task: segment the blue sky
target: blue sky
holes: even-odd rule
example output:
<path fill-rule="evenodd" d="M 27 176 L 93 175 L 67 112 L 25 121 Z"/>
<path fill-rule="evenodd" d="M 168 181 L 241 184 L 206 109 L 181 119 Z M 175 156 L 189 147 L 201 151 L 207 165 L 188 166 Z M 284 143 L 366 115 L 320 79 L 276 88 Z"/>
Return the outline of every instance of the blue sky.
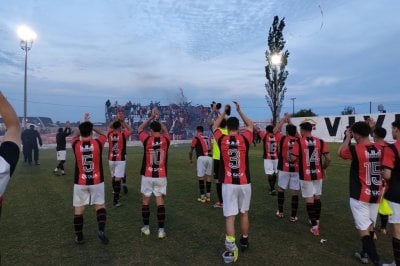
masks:
<path fill-rule="evenodd" d="M 124 103 L 129 100 L 146 104 L 152 100 L 167 104 L 177 101 L 180 87 L 191 103 L 207 105 L 213 100 L 224 103 L 237 99 L 241 102 L 242 108 L 253 120 L 268 120 L 271 115 L 265 99 L 265 54 L 268 31 L 274 16 L 285 17 L 286 25 L 284 35 L 289 53 L 287 91 L 282 112 L 292 112 L 291 98 L 295 98 L 295 109 L 308 108 L 321 115 L 339 115 L 346 105 L 354 106 L 357 113 L 369 113 L 369 102 L 372 101 L 372 111 L 376 112 L 378 104 L 383 104 L 388 112 L 400 112 L 400 54 L 398 50 L 400 39 L 400 0 L 307 1 L 285 0 L 262 1 L 182 0 L 149 1 L 107 0 L 18 0 L 0 0 L 0 88 L 10 100 L 19 115 L 23 115 L 24 52 L 20 48 L 16 30 L 20 24 L 28 25 L 37 32 L 38 37 L 28 55 L 28 116 L 50 116 L 54 121 L 81 120 L 83 112 L 90 112 L 93 120 L 104 121 L 104 104 L 107 99 Z"/>

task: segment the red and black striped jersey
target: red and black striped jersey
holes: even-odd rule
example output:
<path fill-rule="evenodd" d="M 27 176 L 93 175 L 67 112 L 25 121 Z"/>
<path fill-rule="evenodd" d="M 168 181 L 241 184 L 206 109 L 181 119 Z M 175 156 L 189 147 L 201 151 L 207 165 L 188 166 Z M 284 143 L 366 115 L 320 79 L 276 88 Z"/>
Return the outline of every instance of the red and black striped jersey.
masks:
<path fill-rule="evenodd" d="M 122 129 L 124 130 L 110 130 L 107 135 L 109 145 L 108 160 L 111 161 L 125 161 L 126 159 L 126 142 L 130 135 L 129 131 Z"/>
<path fill-rule="evenodd" d="M 328 154 L 329 150 L 327 146 L 324 141 L 314 136 L 308 137 L 302 137 L 294 144 L 292 154 L 298 158 L 299 170 L 299 176 L 300 180 L 310 181 L 313 180 L 319 180 L 324 178 L 323 170 L 321 165 L 322 159 L 322 154 Z"/>
<path fill-rule="evenodd" d="M 391 176 L 389 180 L 387 180 L 388 188 L 385 193 L 384 196 L 387 200 L 398 203 L 400 204 L 400 155 L 399 157 L 400 149 L 400 140 L 395 142 L 395 143 L 385 147 L 384 150 L 384 154 L 382 164 L 382 168 L 387 168 L 391 170 Z"/>
<path fill-rule="evenodd" d="M 277 155 L 278 148 L 278 144 L 283 135 L 280 133 L 272 134 L 274 133 L 268 133 L 260 130 L 259 135 L 263 142 L 263 158 L 273 160 L 278 159 L 278 153 Z"/>
<path fill-rule="evenodd" d="M 214 135 L 220 149 L 221 153 L 220 168 L 219 166 L 220 174 L 220 182 L 226 184 L 233 184 L 237 185 L 248 184 L 251 182 L 250 178 L 249 155 L 248 157 L 249 149 L 249 144 L 252 143 L 253 135 L 251 131 L 247 130 L 244 133 L 236 135 L 224 135 L 219 128 L 214 131 Z"/>
<path fill-rule="evenodd" d="M 74 183 L 80 185 L 93 185 L 98 184 L 104 182 L 104 178 L 102 160 L 102 150 L 107 139 L 104 135 L 99 135 L 99 137 L 94 139 L 82 140 L 78 137 L 74 137 L 71 142 L 73 151 L 75 156 L 75 170 Z"/>
<path fill-rule="evenodd" d="M 297 172 L 299 171 L 298 162 L 296 161 L 291 161 L 290 159 L 293 148 L 293 147 L 297 141 L 296 137 L 287 136 L 283 136 L 280 141 L 279 143 L 278 152 L 278 170 L 288 172 Z"/>
<path fill-rule="evenodd" d="M 350 197 L 363 202 L 372 203 L 379 203 L 382 193 L 382 173 L 381 162 L 383 154 L 382 146 L 377 144 L 372 143 L 370 144 L 359 144 L 351 145 L 342 149 L 339 156 L 345 159 L 352 160 L 350 168 Z"/>
<path fill-rule="evenodd" d="M 142 143 L 144 147 L 144 151 L 142 163 L 141 174 L 146 177 L 159 178 L 167 178 L 167 171 L 168 151 L 170 143 L 170 136 L 166 133 L 157 137 L 152 136 L 142 130 L 139 134 L 139 138 Z"/>
<path fill-rule="evenodd" d="M 197 158 L 200 156 L 211 156 L 211 141 L 209 137 L 204 135 L 200 133 L 199 133 L 192 139 L 191 146 L 191 147 L 195 149 Z"/>

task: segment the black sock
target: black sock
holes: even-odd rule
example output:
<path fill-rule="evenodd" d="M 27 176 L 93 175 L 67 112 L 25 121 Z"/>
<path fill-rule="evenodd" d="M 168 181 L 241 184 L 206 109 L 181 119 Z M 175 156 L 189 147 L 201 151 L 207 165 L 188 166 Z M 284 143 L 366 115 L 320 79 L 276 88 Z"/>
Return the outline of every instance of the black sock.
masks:
<path fill-rule="evenodd" d="M 315 216 L 316 220 L 320 220 L 321 208 L 322 204 L 321 206 L 321 200 L 319 199 L 314 199 L 314 200 Z"/>
<path fill-rule="evenodd" d="M 158 227 L 160 228 L 164 228 L 164 224 L 166 216 L 165 207 L 164 205 L 159 205 L 157 208 Z"/>
<path fill-rule="evenodd" d="M 381 221 L 381 225 L 380 228 L 382 229 L 386 229 L 388 221 L 388 215 L 384 215 L 380 214 L 379 213 Z"/>
<path fill-rule="evenodd" d="M 306 203 L 306 207 L 309 218 L 310 221 L 312 226 L 316 226 L 317 224 L 315 214 L 315 208 L 314 203 Z"/>
<path fill-rule="evenodd" d="M 145 225 L 149 225 L 150 210 L 149 205 L 142 205 L 142 216 L 143 224 Z"/>
<path fill-rule="evenodd" d="M 119 181 L 115 181 L 114 184 L 114 202 L 117 203 L 119 201 L 121 188 L 121 180 L 117 180 Z"/>
<path fill-rule="evenodd" d="M 199 185 L 200 195 L 204 195 L 205 193 L 205 187 L 204 180 L 200 180 L 198 181 Z"/>
<path fill-rule="evenodd" d="M 101 208 L 96 211 L 98 226 L 99 231 L 100 231 L 104 232 L 105 228 L 106 220 L 106 210 L 105 208 Z"/>
<path fill-rule="evenodd" d="M 369 257 L 375 265 L 378 265 L 379 263 L 380 258 L 377 252 L 375 244 L 371 236 L 369 235 L 365 236 L 364 236 L 361 238 L 363 249 L 368 255 Z"/>
<path fill-rule="evenodd" d="M 278 191 L 277 202 L 278 200 L 278 209 L 280 213 L 283 213 L 284 197 L 284 191 Z"/>
<path fill-rule="evenodd" d="M 126 185 L 126 173 L 125 173 L 123 178 L 122 179 L 122 184 L 125 185 Z"/>
<path fill-rule="evenodd" d="M 74 227 L 75 233 L 79 241 L 83 239 L 83 215 L 74 215 Z"/>
<path fill-rule="evenodd" d="M 268 175 L 268 180 L 270 188 L 270 192 L 271 191 L 275 190 L 276 176 L 277 175 Z"/>
<path fill-rule="evenodd" d="M 217 192 L 219 201 L 221 203 L 223 203 L 222 194 L 222 183 L 216 183 Z"/>
<path fill-rule="evenodd" d="M 207 181 L 206 182 L 206 193 L 208 193 L 208 195 L 211 191 L 211 182 Z"/>
<path fill-rule="evenodd" d="M 292 199 L 291 206 L 292 207 L 291 212 L 291 217 L 295 217 L 297 216 L 298 202 L 298 195 L 292 195 Z"/>
<path fill-rule="evenodd" d="M 396 264 L 396 265 L 400 265 L 400 239 L 394 238 L 393 236 L 392 241 L 393 253 Z"/>
<path fill-rule="evenodd" d="M 113 191 L 115 194 L 115 189 L 114 191 L 115 187 L 115 177 L 112 177 L 112 185 Z"/>

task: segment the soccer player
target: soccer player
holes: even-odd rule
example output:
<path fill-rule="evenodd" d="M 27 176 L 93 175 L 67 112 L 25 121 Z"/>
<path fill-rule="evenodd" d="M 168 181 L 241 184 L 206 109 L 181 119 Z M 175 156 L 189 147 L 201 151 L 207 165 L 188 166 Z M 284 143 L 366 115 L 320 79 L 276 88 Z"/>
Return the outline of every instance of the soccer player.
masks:
<path fill-rule="evenodd" d="M 63 128 L 59 128 L 56 137 L 56 144 L 57 158 L 58 164 L 56 167 L 53 172 L 54 174 L 59 175 L 59 169 L 61 173 L 61 175 L 65 175 L 64 166 L 64 164 L 66 160 L 66 153 L 67 155 L 66 146 L 66 137 L 70 135 L 72 131 L 70 127 L 69 121 L 67 121 L 64 130 Z"/>
<path fill-rule="evenodd" d="M 120 207 L 121 205 L 120 201 L 121 181 L 125 176 L 126 162 L 126 144 L 127 140 L 131 134 L 131 127 L 123 120 L 118 119 L 111 124 L 107 136 L 109 146 L 108 159 L 110 171 L 112 179 L 113 193 L 114 193 L 113 206 L 116 207 Z"/>
<path fill-rule="evenodd" d="M 149 203 L 152 193 L 156 199 L 158 224 L 158 238 L 163 240 L 166 236 L 164 225 L 166 213 L 165 209 L 164 196 L 166 195 L 167 183 L 167 169 L 168 151 L 171 139 L 166 128 L 161 121 L 159 113 L 157 109 L 153 108 L 150 117 L 140 125 L 138 129 L 140 141 L 143 143 L 144 149 L 144 154 L 142 164 L 141 173 L 142 177 L 141 182 L 142 204 L 142 217 L 144 226 L 141 229 L 142 234 L 147 236 L 150 235 L 149 221 L 150 213 Z M 150 128 L 150 134 L 144 130 L 148 125 Z"/>
<path fill-rule="evenodd" d="M 104 183 L 104 178 L 102 160 L 102 150 L 107 139 L 105 133 L 98 129 L 93 127 L 88 113 L 86 113 L 84 120 L 79 126 L 79 130 L 73 138 L 71 143 L 75 158 L 75 163 L 74 190 L 73 196 L 74 216 L 74 225 L 76 237 L 74 241 L 78 244 L 84 243 L 83 232 L 83 216 L 86 205 L 95 205 L 98 227 L 98 236 L 103 244 L 108 244 L 109 241 L 105 234 L 106 217 Z M 92 137 L 93 132 L 98 134 L 97 138 Z"/>
<path fill-rule="evenodd" d="M 126 123 L 125 118 L 125 114 L 124 110 L 120 109 L 119 109 L 116 116 L 117 120 L 121 122 L 122 125 L 128 125 L 128 126 L 130 125 Z M 128 193 L 127 182 L 126 173 L 125 171 L 123 178 L 121 179 L 122 183 L 122 186 L 124 194 L 126 194 Z M 132 132 L 132 128 L 130 127 L 128 127 L 129 131 Z M 125 130 L 124 126 L 122 129 L 123 130 Z"/>
<path fill-rule="evenodd" d="M 218 201 L 216 201 L 213 205 L 214 208 L 222 208 L 223 206 L 222 189 L 222 184 L 219 180 L 219 176 L 220 170 L 219 172 L 220 158 L 220 151 L 217 143 L 215 139 L 213 137 L 212 144 L 213 172 L 213 174 L 216 186 L 216 189 L 218 197 Z M 211 125 L 211 129 L 215 122 L 211 117 L 213 117 L 217 118 L 221 115 L 219 111 L 220 108 L 218 108 L 220 104 L 217 104 L 213 103 L 211 107 L 212 107 L 212 109 L 209 115 L 209 124 Z M 225 135 L 229 134 L 228 133 L 226 126 L 226 120 L 227 119 L 223 118 L 220 124 L 219 128 L 221 132 Z"/>
<path fill-rule="evenodd" d="M 7 129 L 2 139 L 2 142 L 0 148 L 0 217 L 1 213 L 3 198 L 3 196 L 10 178 L 13 173 L 18 162 L 21 142 L 21 132 L 19 120 L 13 108 L 0 90 L 0 114 Z"/>
<path fill-rule="evenodd" d="M 197 151 L 196 152 L 197 160 L 197 172 L 198 180 L 199 184 L 200 196 L 197 200 L 202 203 L 210 202 L 211 181 L 212 167 L 211 146 L 211 142 L 209 137 L 203 135 L 204 129 L 202 126 L 197 126 L 196 131 L 196 136 L 192 140 L 190 149 L 189 154 L 189 160 L 190 164 L 193 164 L 193 150 Z M 204 185 L 206 180 L 206 186 Z"/>
<path fill-rule="evenodd" d="M 396 265 L 400 265 L 400 154 L 400 120 L 395 120 L 392 124 L 392 135 L 394 140 L 395 138 L 395 143 L 390 145 L 384 149 L 383 163 L 382 164 L 384 170 L 383 173 L 384 178 L 387 180 L 388 188 L 384 196 L 384 197 L 389 203 L 393 213 L 389 218 L 389 222 L 393 227 L 393 234 L 392 241 L 393 253 Z"/>
<path fill-rule="evenodd" d="M 251 195 L 250 172 L 248 152 L 253 139 L 253 123 L 241 110 L 238 102 L 234 102 L 236 106 L 236 109 L 246 126 L 245 131 L 239 135 L 239 119 L 235 117 L 229 117 L 227 120 L 228 135 L 224 135 L 219 128 L 222 121 L 226 114 L 230 112 L 230 106 L 226 105 L 223 113 L 215 122 L 213 128 L 214 132 L 214 136 L 217 142 L 221 152 L 220 171 L 221 171 L 220 180 L 222 184 L 222 196 L 224 201 L 223 212 L 226 219 L 226 228 L 225 251 L 223 255 L 225 262 L 229 262 L 236 261 L 238 257 L 238 249 L 235 242 L 235 218 L 238 213 L 241 212 L 240 220 L 242 237 L 239 242 L 242 250 L 247 249 L 249 244 L 248 240 L 249 226 L 249 220 L 248 213 L 250 205 Z"/>
<path fill-rule="evenodd" d="M 299 168 L 299 172 L 300 186 L 303 198 L 305 198 L 307 211 L 312 227 L 310 231 L 313 235 L 318 236 L 320 233 L 320 219 L 321 207 L 322 181 L 325 175 L 325 171 L 329 165 L 330 161 L 329 149 L 322 139 L 320 139 L 312 135 L 312 125 L 308 122 L 300 123 L 300 132 L 301 136 L 298 142 L 295 143 L 291 154 L 291 161 L 298 160 Z"/>
<path fill-rule="evenodd" d="M 338 155 L 344 159 L 351 160 L 350 173 L 350 206 L 355 224 L 360 236 L 362 244 L 362 251 L 354 254 L 363 263 L 368 263 L 368 256 L 375 265 L 380 265 L 381 261 L 376 249 L 373 237 L 374 232 L 373 229 L 377 217 L 379 204 L 382 193 L 381 161 L 383 153 L 382 146 L 372 142 L 368 139 L 372 128 L 365 122 L 361 121 L 353 124 L 350 129 L 346 131 L 345 139 L 339 148 Z M 357 144 L 349 146 L 352 135 Z"/>
<path fill-rule="evenodd" d="M 278 209 L 276 213 L 277 217 L 283 218 L 284 215 L 283 208 L 285 196 L 284 194 L 286 189 L 290 189 L 292 197 L 291 198 L 291 211 L 290 222 L 297 222 L 298 196 L 300 188 L 299 171 L 299 167 L 297 162 L 291 160 L 291 155 L 293 147 L 298 140 L 297 129 L 295 125 L 289 123 L 286 127 L 286 136 L 282 137 L 279 143 L 278 150 L 278 168 L 279 172 L 278 185 Z"/>

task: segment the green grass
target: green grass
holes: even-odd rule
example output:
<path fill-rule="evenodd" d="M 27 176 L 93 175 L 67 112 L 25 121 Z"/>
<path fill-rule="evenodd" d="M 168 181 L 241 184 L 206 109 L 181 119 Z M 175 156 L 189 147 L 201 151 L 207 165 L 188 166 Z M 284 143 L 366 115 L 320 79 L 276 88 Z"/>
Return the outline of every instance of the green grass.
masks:
<path fill-rule="evenodd" d="M 73 166 L 72 151 L 68 150 L 68 160 L 66 165 L 67 176 L 53 176 L 52 171 L 56 166 L 55 150 L 40 150 L 40 166 L 29 166 L 20 161 L 6 193 L 0 225 L 0 237 L 1 265 L 223 265 L 221 256 L 224 240 L 224 219 L 221 209 L 214 209 L 209 205 L 201 204 L 196 201 L 198 190 L 195 167 L 188 164 L 188 145 L 170 147 L 169 159 L 168 192 L 166 199 L 166 221 L 167 239 L 158 241 L 156 234 L 157 225 L 154 201 L 151 206 L 150 226 L 153 230 L 150 237 L 141 237 L 140 230 L 142 225 L 141 214 L 140 177 L 139 172 L 142 156 L 142 148 L 134 147 L 128 150 L 127 172 L 129 193 L 121 199 L 123 206 L 116 209 L 108 208 L 106 231 L 110 239 L 110 244 L 105 246 L 100 243 L 96 234 L 97 225 L 93 207 L 87 207 L 84 218 L 84 232 L 86 243 L 78 246 L 74 243 L 72 198 L 73 180 L 72 176 Z M 360 243 L 348 205 L 348 163 L 336 157 L 337 144 L 331 144 L 332 163 L 328 171 L 328 176 L 323 186 L 321 228 L 321 237 L 311 236 L 304 201 L 300 201 L 298 215 L 300 220 L 296 223 L 290 223 L 287 217 L 279 219 L 274 216 L 277 207 L 276 198 L 267 194 L 268 184 L 263 172 L 262 150 L 260 145 L 255 148 L 251 148 L 250 157 L 253 192 L 250 213 L 250 249 L 244 253 L 240 253 L 237 265 L 359 265 L 352 254 L 360 249 Z M 391 258 L 391 237 L 380 235 L 377 244 L 379 253 L 386 258 Z M 111 206 L 111 183 L 108 170 L 108 163 L 104 160 L 106 179 L 106 202 Z M 285 210 L 290 210 L 290 197 L 286 194 Z M 214 183 L 211 197 L 216 198 Z M 321 238 L 328 239 L 324 246 L 320 242 Z M 239 224 L 237 224 L 237 236 L 239 236 Z"/>

